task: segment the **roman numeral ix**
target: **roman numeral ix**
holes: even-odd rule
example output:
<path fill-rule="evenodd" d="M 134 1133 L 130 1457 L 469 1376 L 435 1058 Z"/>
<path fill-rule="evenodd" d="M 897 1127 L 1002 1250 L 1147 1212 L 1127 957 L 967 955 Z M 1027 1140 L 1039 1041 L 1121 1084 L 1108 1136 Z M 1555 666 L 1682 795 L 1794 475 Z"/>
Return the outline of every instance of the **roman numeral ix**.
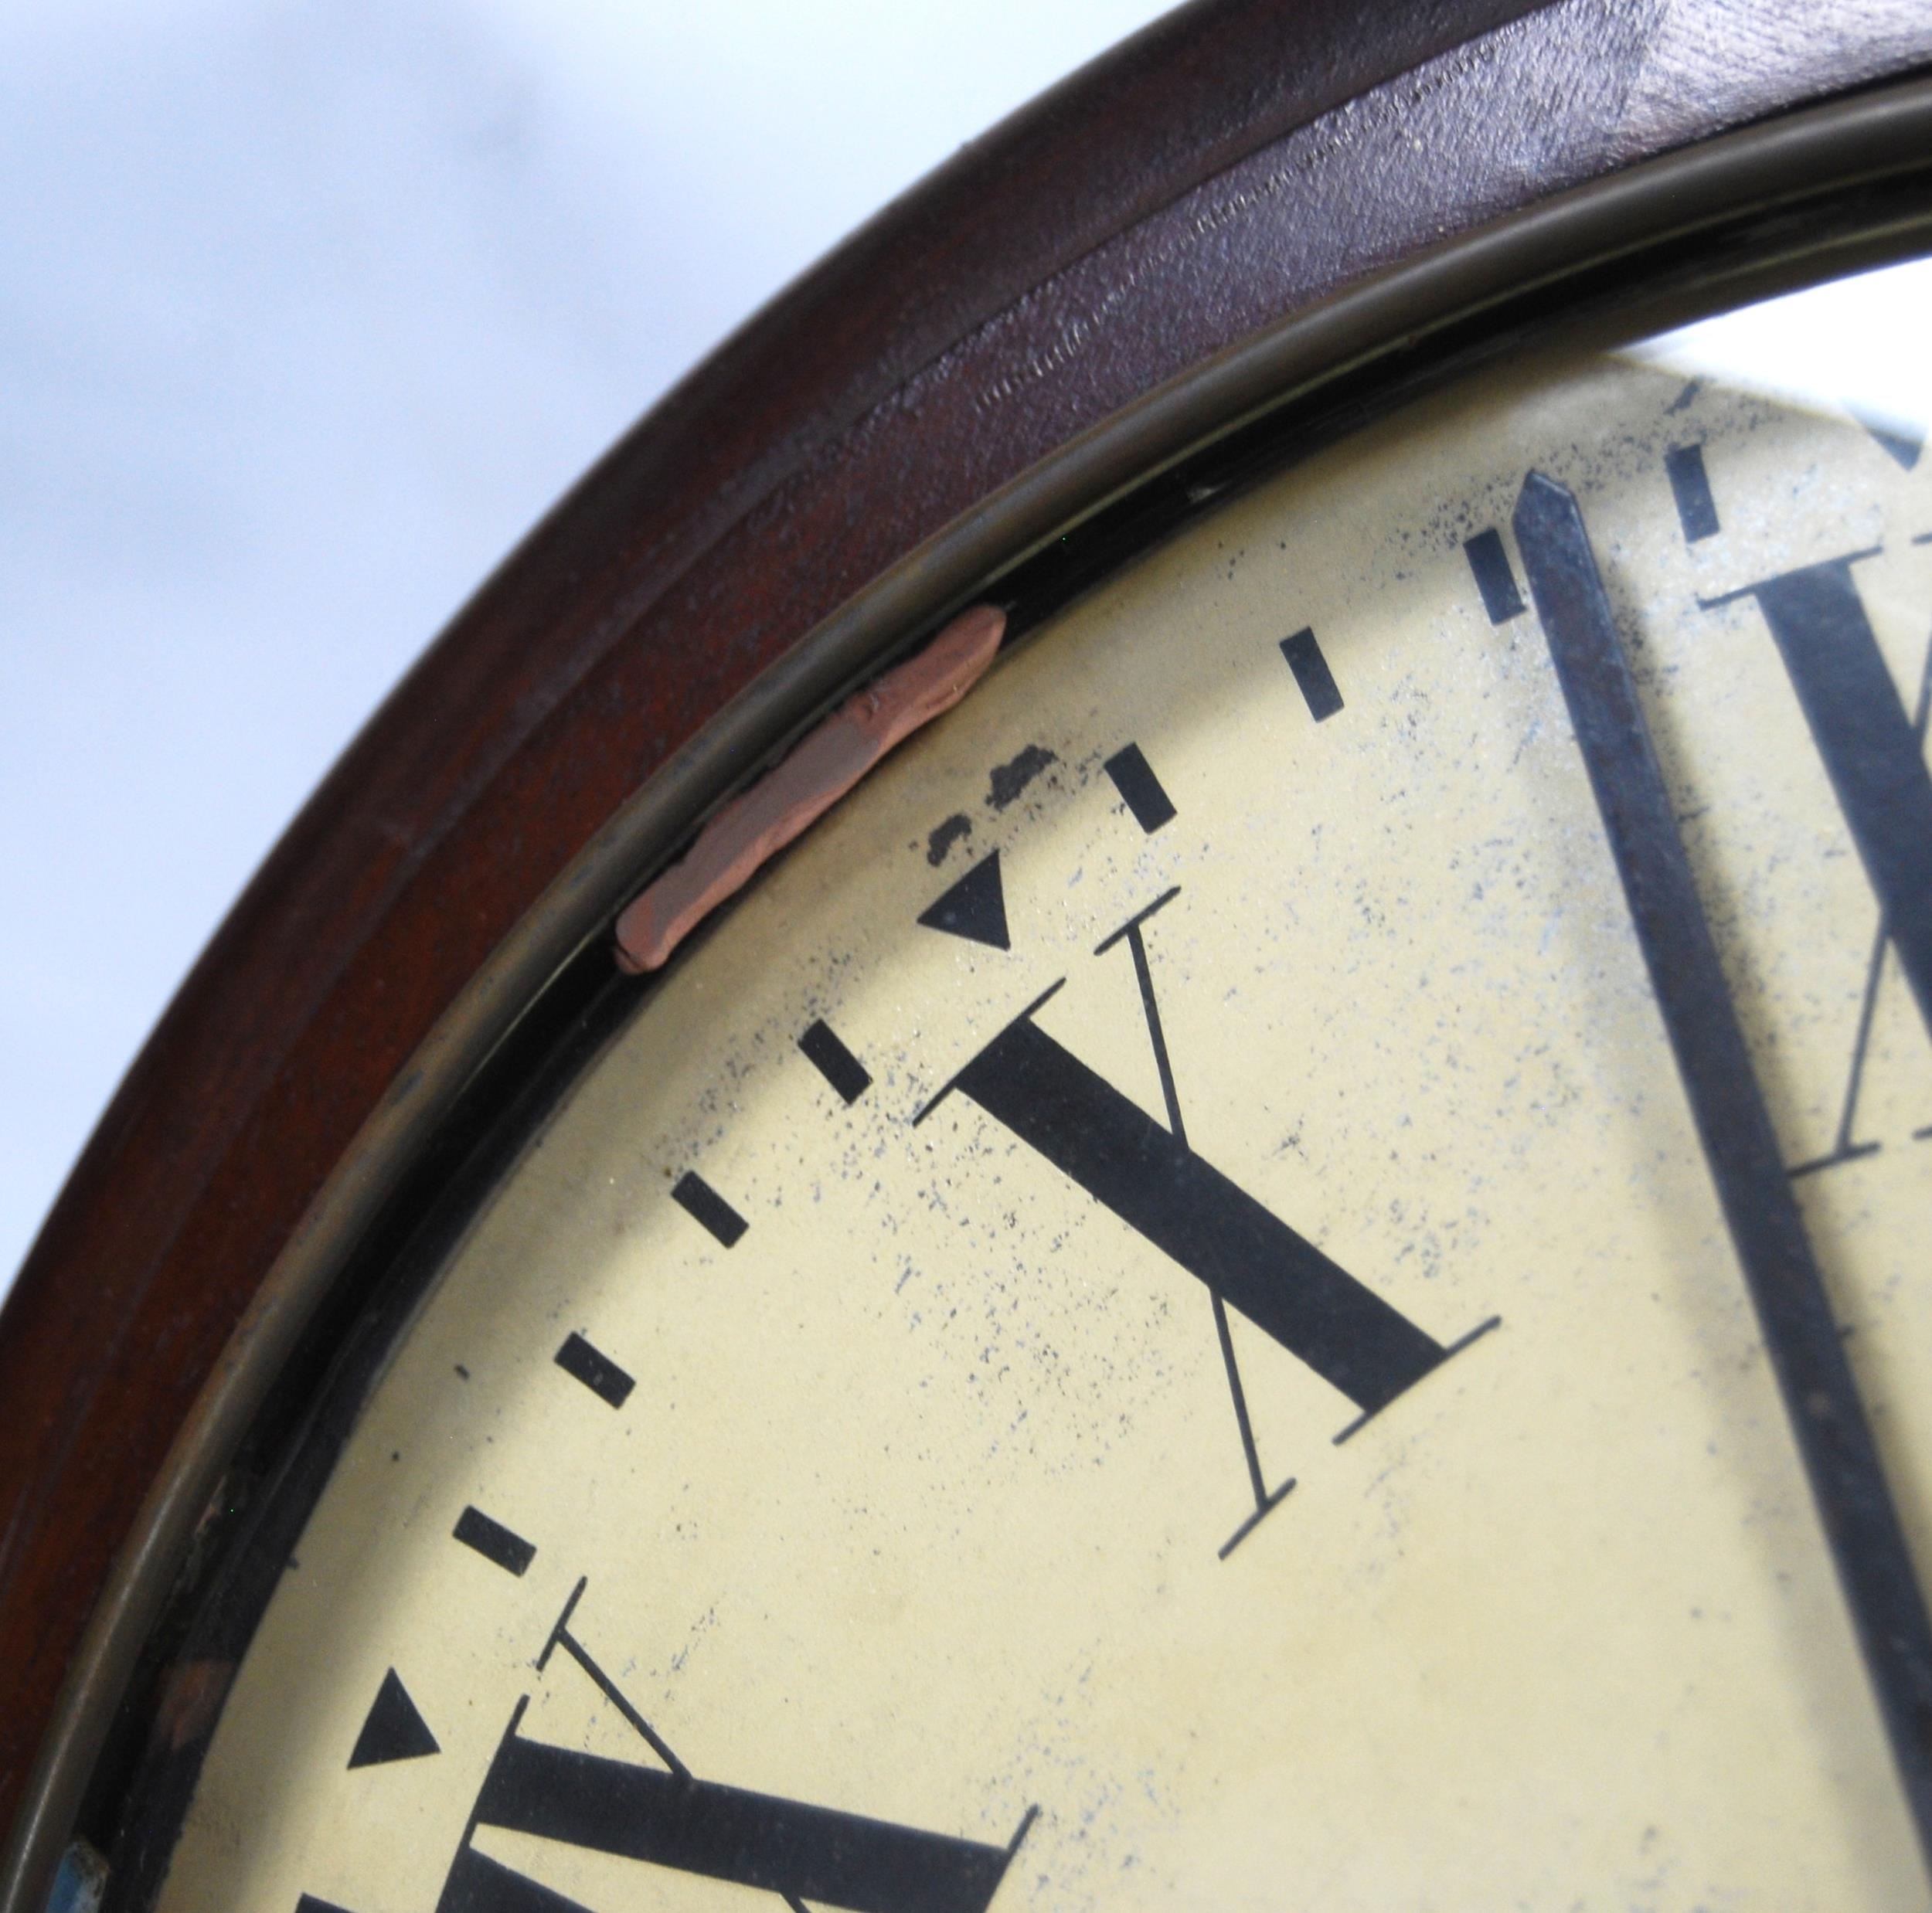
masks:
<path fill-rule="evenodd" d="M 540 1673 L 560 1646 L 594 1682 L 664 1765 L 660 1769 L 530 1741 L 519 1732 L 529 1697 L 519 1700 L 488 1771 L 437 1904 L 437 1913 L 585 1913 L 578 1904 L 476 1850 L 472 1840 L 478 1826 L 518 1832 L 772 1892 L 795 1913 L 809 1913 L 811 1903 L 863 1913 L 984 1913 L 1036 1815 L 1030 1809 L 1005 1847 L 976 1842 L 697 1779 L 594 1660 L 569 1625 L 587 1584 L 580 1579 L 536 1666 Z"/>

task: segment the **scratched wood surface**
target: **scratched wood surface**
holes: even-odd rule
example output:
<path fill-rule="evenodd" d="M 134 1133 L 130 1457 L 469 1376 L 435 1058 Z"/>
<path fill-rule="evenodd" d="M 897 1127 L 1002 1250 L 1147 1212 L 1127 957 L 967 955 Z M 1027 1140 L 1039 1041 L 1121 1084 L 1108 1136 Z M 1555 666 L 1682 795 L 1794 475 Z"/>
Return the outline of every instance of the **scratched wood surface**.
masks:
<path fill-rule="evenodd" d="M 10 1823 L 76 1645 L 144 1493 L 259 1283 L 359 1127 L 478 964 L 615 808 L 730 698 L 861 586 L 1002 484 L 1161 382 L 1347 283 L 1579 183 L 1783 108 L 1912 70 L 1932 59 L 1932 22 L 1913 7 L 1859 0 L 1821 19 L 1731 0 L 1420 0 L 1369 10 L 1338 0 L 1198 0 L 1020 114 L 882 214 L 689 377 L 620 443 L 507 562 L 398 688 L 294 822 L 212 943 L 124 1082 L 45 1227 L 0 1319 L 0 1827 Z"/>

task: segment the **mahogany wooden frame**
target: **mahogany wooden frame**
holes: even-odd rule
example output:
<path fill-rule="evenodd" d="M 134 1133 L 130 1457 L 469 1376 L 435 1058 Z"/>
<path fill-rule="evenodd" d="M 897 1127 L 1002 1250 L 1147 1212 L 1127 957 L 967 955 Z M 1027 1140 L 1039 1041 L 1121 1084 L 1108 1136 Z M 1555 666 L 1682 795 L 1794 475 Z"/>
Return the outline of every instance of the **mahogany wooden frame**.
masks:
<path fill-rule="evenodd" d="M 390 697 L 297 819 L 210 945 L 131 1072 L 46 1223 L 0 1319 L 0 1826 L 13 1826 L 0 1909 L 35 1912 L 141 1638 L 221 1488 L 222 1471 L 357 1235 L 548 977 L 608 929 L 617 870 L 632 888 L 804 712 L 830 698 L 889 640 L 930 625 L 1030 546 L 1216 430 L 1445 315 L 1492 308 L 1536 276 L 1596 268 L 1600 287 L 1674 219 L 1683 233 L 1719 223 L 1750 173 L 1767 202 L 1902 170 L 1901 114 L 1924 151 L 1932 15 L 1893 0 L 1845 0 L 1817 25 L 1772 25 L 1744 0 L 1408 0 L 1372 10 L 1345 0 L 1196 0 L 1040 100 L 895 204 L 738 334 L 622 440 L 509 559 Z M 1605 192 L 1675 158 L 1669 194 Z M 1722 134 L 1770 125 L 1740 173 Z"/>

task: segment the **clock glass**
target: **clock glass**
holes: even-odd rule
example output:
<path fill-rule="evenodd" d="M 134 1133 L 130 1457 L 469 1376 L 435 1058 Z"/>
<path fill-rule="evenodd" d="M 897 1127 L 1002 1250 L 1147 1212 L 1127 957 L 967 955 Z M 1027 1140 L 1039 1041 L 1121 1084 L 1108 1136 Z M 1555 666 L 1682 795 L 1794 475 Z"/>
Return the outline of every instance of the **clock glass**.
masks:
<path fill-rule="evenodd" d="M 862 782 L 624 1000 L 468 1212 L 358 1398 L 233 1669 L 202 1666 L 174 1704 L 220 1711 L 157 1891 L 163 1913 L 793 1908 L 1895 1908 L 1921 1903 L 1911 1574 L 1932 1575 L 1932 796 L 1923 746 L 1932 668 L 1932 473 L 1908 427 L 1689 364 L 1695 339 L 1629 354 L 1555 345 L 1436 392 L 1202 507 L 1182 530 L 1011 640 L 971 695 Z"/>

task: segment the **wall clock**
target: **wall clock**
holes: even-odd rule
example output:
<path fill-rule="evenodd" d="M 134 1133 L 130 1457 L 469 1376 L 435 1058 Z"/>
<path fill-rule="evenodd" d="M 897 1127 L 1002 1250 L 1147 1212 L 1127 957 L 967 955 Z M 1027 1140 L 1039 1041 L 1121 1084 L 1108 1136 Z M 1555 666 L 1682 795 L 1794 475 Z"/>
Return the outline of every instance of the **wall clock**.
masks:
<path fill-rule="evenodd" d="M 432 1908 L 1896 1905 L 1923 1904 L 1932 1807 L 1932 1501 L 1922 1219 L 1932 1188 L 1932 787 L 1924 766 L 1932 493 L 1908 443 L 1607 349 L 1688 318 L 1925 251 L 1932 242 L 1932 28 L 1883 5 L 1800 21 L 1735 7 L 1188 8 L 1045 100 L 881 218 L 706 365 L 584 481 L 430 652 L 296 824 L 168 1014 L 74 1177 L 0 1323 L 7 1907 Z"/>

